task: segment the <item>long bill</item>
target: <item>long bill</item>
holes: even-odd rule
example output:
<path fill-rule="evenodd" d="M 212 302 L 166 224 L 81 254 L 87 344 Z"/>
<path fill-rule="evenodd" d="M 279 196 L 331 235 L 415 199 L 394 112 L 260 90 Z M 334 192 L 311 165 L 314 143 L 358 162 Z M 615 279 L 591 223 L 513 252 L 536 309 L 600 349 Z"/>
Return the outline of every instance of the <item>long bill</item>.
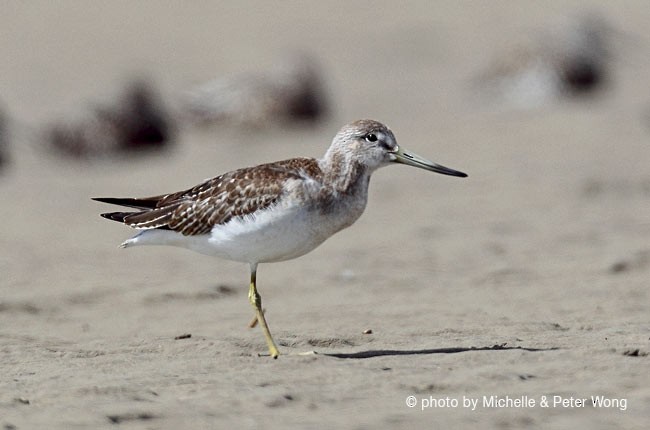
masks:
<path fill-rule="evenodd" d="M 468 175 L 464 173 L 438 164 L 428 160 L 416 154 L 399 147 L 398 147 L 396 151 L 392 152 L 393 158 L 393 162 L 399 163 L 411 166 L 446 175 L 461 177 L 467 177 Z"/>

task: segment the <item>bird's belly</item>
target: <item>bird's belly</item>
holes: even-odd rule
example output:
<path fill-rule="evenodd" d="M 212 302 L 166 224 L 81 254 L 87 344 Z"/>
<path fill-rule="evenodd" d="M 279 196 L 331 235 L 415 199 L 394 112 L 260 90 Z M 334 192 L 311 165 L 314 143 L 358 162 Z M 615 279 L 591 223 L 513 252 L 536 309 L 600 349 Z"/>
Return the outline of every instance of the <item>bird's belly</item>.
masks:
<path fill-rule="evenodd" d="M 343 219 L 322 214 L 319 210 L 310 210 L 305 208 L 291 209 L 277 207 L 258 214 L 232 220 L 226 224 L 215 226 L 210 233 L 205 248 L 197 251 L 236 261 L 247 262 L 276 262 L 296 258 L 309 252 L 318 246 L 335 233 L 350 224 Z"/>

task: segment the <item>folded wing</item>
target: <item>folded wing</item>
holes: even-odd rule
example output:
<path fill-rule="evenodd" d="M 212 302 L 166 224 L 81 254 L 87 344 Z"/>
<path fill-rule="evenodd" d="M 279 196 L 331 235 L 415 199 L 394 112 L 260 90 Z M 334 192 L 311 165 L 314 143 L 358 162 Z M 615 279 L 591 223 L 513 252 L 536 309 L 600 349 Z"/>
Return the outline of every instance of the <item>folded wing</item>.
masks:
<path fill-rule="evenodd" d="M 168 229 L 187 235 L 197 235 L 209 233 L 214 226 L 226 223 L 233 218 L 248 215 L 267 208 L 277 202 L 285 192 L 285 184 L 288 179 L 296 179 L 300 180 L 320 174 L 320 170 L 316 161 L 311 159 L 293 159 L 282 162 L 271 163 L 255 167 L 236 170 L 208 180 L 190 189 L 176 193 L 144 198 L 94 198 L 93 200 L 139 209 L 135 212 L 114 212 L 100 214 L 105 218 L 121 222 L 131 227 L 139 229 Z"/>

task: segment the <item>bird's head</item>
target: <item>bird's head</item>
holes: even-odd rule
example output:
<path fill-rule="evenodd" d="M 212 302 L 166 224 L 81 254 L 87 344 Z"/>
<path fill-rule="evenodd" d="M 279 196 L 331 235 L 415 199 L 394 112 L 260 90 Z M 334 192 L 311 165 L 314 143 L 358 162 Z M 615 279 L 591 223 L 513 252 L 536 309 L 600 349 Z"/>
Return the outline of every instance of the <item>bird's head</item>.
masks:
<path fill-rule="evenodd" d="M 442 174 L 460 177 L 467 177 L 465 173 L 448 168 L 428 160 L 399 146 L 392 131 L 382 123 L 372 120 L 358 120 L 343 127 L 334 138 L 331 146 L 326 154 L 325 159 L 333 159 L 343 156 L 348 162 L 355 161 L 372 171 L 383 166 L 394 163 L 399 163 L 423 169 Z"/>

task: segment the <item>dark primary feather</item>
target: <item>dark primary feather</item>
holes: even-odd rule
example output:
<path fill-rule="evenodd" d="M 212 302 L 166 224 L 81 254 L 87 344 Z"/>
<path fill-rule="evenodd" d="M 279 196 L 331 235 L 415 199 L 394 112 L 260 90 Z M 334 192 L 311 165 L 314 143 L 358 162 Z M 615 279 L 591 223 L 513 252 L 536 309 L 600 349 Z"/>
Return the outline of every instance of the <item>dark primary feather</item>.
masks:
<path fill-rule="evenodd" d="M 129 216 L 138 213 L 136 212 L 110 212 L 108 213 L 101 213 L 100 216 L 111 220 L 120 222 L 124 223 L 125 222 L 125 218 Z M 169 229 L 166 227 L 162 226 L 161 229 Z"/>
<path fill-rule="evenodd" d="M 297 158 L 233 171 L 208 180 L 188 190 L 170 194 L 144 198 L 94 198 L 98 201 L 130 207 L 143 210 L 136 212 L 117 212 L 101 214 L 105 218 L 121 222 L 134 228 L 147 229 L 155 228 L 172 230 L 187 235 L 196 235 L 209 233 L 214 226 L 226 223 L 234 217 L 244 216 L 266 208 L 277 202 L 284 192 L 283 183 L 288 179 L 302 179 L 306 177 L 318 178 L 322 173 L 316 160 L 304 158 Z"/>
<path fill-rule="evenodd" d="M 160 199 L 165 196 L 155 196 L 157 197 L 141 198 L 92 198 L 92 200 L 112 204 L 128 207 L 139 209 L 155 208 Z"/>

